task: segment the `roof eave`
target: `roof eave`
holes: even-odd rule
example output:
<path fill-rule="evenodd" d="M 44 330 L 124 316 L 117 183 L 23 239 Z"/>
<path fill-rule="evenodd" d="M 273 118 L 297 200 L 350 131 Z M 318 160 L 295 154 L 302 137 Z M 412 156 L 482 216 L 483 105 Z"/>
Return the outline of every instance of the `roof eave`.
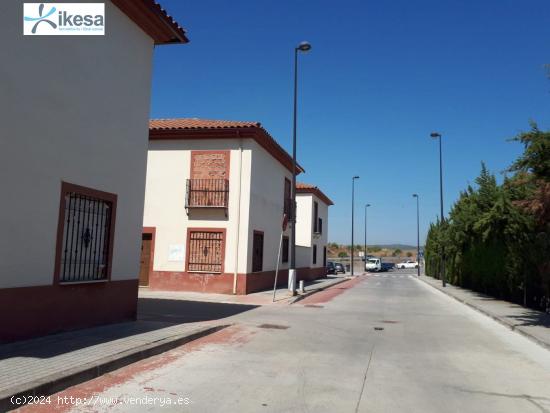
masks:
<path fill-rule="evenodd" d="M 158 3 L 153 0 L 112 0 L 112 2 L 146 33 L 153 39 L 155 45 L 176 44 L 182 44 L 190 42 L 186 35 L 186 31 L 165 12 Z"/>

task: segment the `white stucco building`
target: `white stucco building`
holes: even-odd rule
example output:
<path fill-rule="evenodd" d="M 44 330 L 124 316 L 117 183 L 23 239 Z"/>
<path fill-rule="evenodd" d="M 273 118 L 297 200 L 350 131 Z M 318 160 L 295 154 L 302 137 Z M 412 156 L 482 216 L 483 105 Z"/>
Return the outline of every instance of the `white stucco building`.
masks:
<path fill-rule="evenodd" d="M 296 244 L 298 248 L 297 254 L 297 258 L 302 266 L 307 266 L 311 268 L 325 268 L 327 259 L 328 227 L 328 208 L 334 203 L 316 186 L 304 183 L 297 183 L 297 192 L 296 196 L 297 208 L 296 239 Z"/>
<path fill-rule="evenodd" d="M 146 165 L 153 49 L 156 45 L 187 42 L 185 31 L 152 0 L 105 0 L 105 36 L 23 36 L 23 0 L 1 1 L 0 49 L 2 53 L 0 96 L 0 187 L 3 193 L 0 208 L 0 223 L 5 235 L 0 241 L 0 342 L 14 340 L 57 331 L 135 318 L 136 310 Z M 43 24 L 39 30 L 48 30 L 48 24 Z"/>
<path fill-rule="evenodd" d="M 154 289 L 203 291 L 223 293 L 245 294 L 272 287 L 273 283 L 284 213 L 289 214 L 292 171 L 292 158 L 269 134 L 259 123 L 192 119 L 160 119 L 151 121 L 142 245 L 140 284 Z M 326 275 L 322 257 L 312 266 L 310 252 L 297 252 L 298 279 L 311 279 Z M 278 280 L 281 285 L 286 283 L 288 275 L 289 229 L 283 232 L 283 249 Z M 300 192 L 300 198 L 309 196 Z"/>

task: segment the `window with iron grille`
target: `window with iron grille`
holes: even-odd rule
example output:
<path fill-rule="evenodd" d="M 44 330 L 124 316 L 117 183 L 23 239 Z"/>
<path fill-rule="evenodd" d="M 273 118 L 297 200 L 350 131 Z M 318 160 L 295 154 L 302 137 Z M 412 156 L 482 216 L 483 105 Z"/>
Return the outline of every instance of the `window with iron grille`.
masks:
<path fill-rule="evenodd" d="M 228 208 L 229 192 L 229 181 L 226 179 L 188 179 L 187 182 L 186 208 L 200 207 L 207 208 Z"/>
<path fill-rule="evenodd" d="M 313 230 L 314 233 L 319 233 L 319 227 L 318 208 L 318 203 L 315 201 L 314 200 L 313 223 L 314 227 Z"/>
<path fill-rule="evenodd" d="M 291 182 L 289 179 L 285 178 L 284 193 L 284 214 L 289 218 L 291 218 L 291 201 L 292 203 L 291 194 Z"/>
<path fill-rule="evenodd" d="M 224 231 L 218 231 L 192 230 L 189 234 L 188 268 L 188 272 L 198 272 L 219 273 L 223 273 L 224 243 Z"/>
<path fill-rule="evenodd" d="M 288 263 L 289 259 L 289 238 L 286 236 L 283 237 L 282 248 L 282 262 L 284 263 Z"/>
<path fill-rule="evenodd" d="M 59 256 L 59 282 L 64 283 L 108 280 L 112 258 L 112 246 L 114 231 L 113 220 L 116 201 L 116 195 L 108 194 L 70 184 L 64 183 L 62 191 L 62 215 L 63 219 L 62 228 L 62 244 Z M 106 194 L 108 200 L 94 194 Z"/>

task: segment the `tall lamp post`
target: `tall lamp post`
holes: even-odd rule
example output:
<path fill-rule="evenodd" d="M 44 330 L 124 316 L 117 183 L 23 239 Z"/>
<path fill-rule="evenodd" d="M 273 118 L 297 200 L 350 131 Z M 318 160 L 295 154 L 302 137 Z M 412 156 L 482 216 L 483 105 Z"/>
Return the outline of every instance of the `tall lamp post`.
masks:
<path fill-rule="evenodd" d="M 442 134 L 435 132 L 433 132 L 429 135 L 433 138 L 439 140 L 439 152 L 440 186 L 440 210 L 441 224 L 444 225 L 445 221 L 444 213 L 443 208 L 443 181 L 442 150 Z M 446 287 L 445 262 L 445 252 L 444 245 L 442 245 L 441 258 L 440 272 L 441 272 L 440 276 L 442 281 L 442 286 Z"/>
<path fill-rule="evenodd" d="M 366 204 L 365 207 L 365 219 L 364 238 L 364 254 L 365 262 L 366 264 L 367 248 L 367 209 L 372 205 L 370 204 Z"/>
<path fill-rule="evenodd" d="M 303 40 L 298 46 L 294 48 L 294 100 L 293 123 L 293 152 L 292 173 L 291 196 L 291 207 L 290 216 L 291 228 L 290 251 L 290 266 L 288 276 L 288 288 L 292 295 L 296 295 L 296 209 L 296 182 L 297 154 L 297 100 L 298 78 L 298 56 L 299 52 L 308 52 L 311 48 L 311 44 Z"/>
<path fill-rule="evenodd" d="M 413 194 L 413 197 L 416 198 L 416 203 L 417 209 L 416 207 L 417 217 L 417 265 L 418 263 L 417 272 L 417 276 L 420 277 L 420 247 L 419 226 L 419 195 L 417 194 Z"/>
<path fill-rule="evenodd" d="M 351 233 L 351 276 L 355 275 L 354 274 L 354 192 L 355 180 L 361 178 L 358 176 L 354 176 L 352 179 L 352 212 Z"/>

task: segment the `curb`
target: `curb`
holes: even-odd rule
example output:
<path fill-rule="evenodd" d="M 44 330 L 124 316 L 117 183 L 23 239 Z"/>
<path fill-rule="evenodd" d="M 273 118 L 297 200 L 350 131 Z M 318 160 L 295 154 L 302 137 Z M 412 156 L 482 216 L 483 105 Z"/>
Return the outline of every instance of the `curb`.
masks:
<path fill-rule="evenodd" d="M 296 297 L 287 304 L 291 305 L 294 304 L 314 294 L 325 290 L 339 284 L 353 279 L 358 276 L 350 277 L 346 276 L 345 278 L 338 280 L 335 282 L 329 285 L 312 290 Z"/>
<path fill-rule="evenodd" d="M 55 374 L 21 385 L 16 386 L 0 393 L 0 412 L 14 410 L 24 406 L 11 403 L 12 397 L 46 396 L 56 393 L 70 387 L 93 379 L 136 362 L 165 352 L 192 341 L 224 329 L 230 325 L 220 325 L 203 329 L 187 335 L 183 334 L 172 336 L 106 357 L 60 373 Z"/>
<path fill-rule="evenodd" d="M 512 323 L 503 318 L 496 315 L 473 304 L 468 301 L 451 294 L 442 288 L 433 285 L 427 281 L 420 278 L 416 278 L 418 279 L 427 285 L 443 293 L 447 296 L 452 298 L 461 303 L 464 304 L 482 314 L 489 317 L 500 324 L 508 328 L 513 331 L 518 333 L 532 341 L 550 351 L 550 343 L 547 342 L 536 337 L 522 329 L 521 326 L 516 326 Z"/>

